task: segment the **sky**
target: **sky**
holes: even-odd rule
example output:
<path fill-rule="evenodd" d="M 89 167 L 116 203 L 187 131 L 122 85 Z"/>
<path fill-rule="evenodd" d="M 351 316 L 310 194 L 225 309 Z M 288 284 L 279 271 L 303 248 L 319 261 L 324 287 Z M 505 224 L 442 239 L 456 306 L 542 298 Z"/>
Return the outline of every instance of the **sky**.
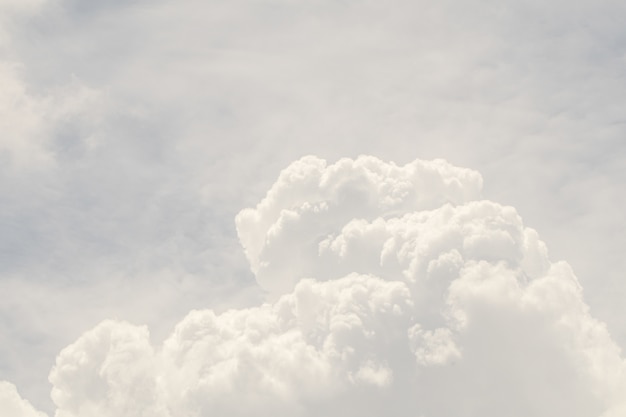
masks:
<path fill-rule="evenodd" d="M 426 1 L 160 0 L 148 1 L 0 0 L 0 407 L 20 417 L 215 415 L 327 415 L 516 416 L 624 416 L 626 325 L 625 307 L 626 191 L 626 3 L 619 1 Z M 559 385 L 557 400 L 544 394 Z"/>

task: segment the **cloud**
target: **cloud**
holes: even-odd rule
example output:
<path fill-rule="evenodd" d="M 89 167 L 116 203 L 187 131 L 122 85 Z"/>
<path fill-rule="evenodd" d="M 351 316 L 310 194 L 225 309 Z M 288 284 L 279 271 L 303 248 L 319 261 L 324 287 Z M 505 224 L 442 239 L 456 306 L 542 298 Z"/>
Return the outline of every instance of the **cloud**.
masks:
<path fill-rule="evenodd" d="M 444 157 L 458 165 L 479 169 L 486 179 L 485 197 L 513 205 L 550 245 L 552 258 L 571 261 L 595 316 L 606 320 L 614 338 L 626 347 L 626 317 L 623 313 L 626 231 L 623 103 L 624 3 L 587 1 L 530 3 L 508 1 L 482 5 L 398 0 L 392 3 L 319 1 L 309 4 L 287 1 L 146 1 L 2 0 L 0 6 L 2 58 L 11 59 L 2 71 L 0 190 L 2 195 L 0 289 L 10 300 L 0 308 L 0 377 L 16 382 L 22 395 L 41 408 L 50 391 L 45 378 L 57 352 L 106 316 L 147 324 L 156 344 L 190 308 L 235 304 L 217 288 L 231 286 L 238 295 L 252 281 L 231 220 L 240 208 L 255 204 L 275 178 L 274 173 L 302 154 L 313 153 L 329 160 L 366 153 L 403 163 L 417 155 L 424 158 Z M 91 100 L 77 101 L 71 116 L 54 113 L 68 102 L 64 87 L 74 74 L 81 81 L 110 100 L 101 124 L 94 126 L 81 121 L 101 112 Z M 357 263 L 344 260 L 336 269 L 326 268 L 334 277 L 349 273 Z M 281 265 L 273 258 L 272 270 L 304 268 L 286 257 Z M 265 273 L 267 282 L 294 284 L 286 273 L 276 279 Z M 319 266 L 317 280 L 327 279 Z M 328 260 L 334 252 L 327 248 L 323 255 Z"/>
<path fill-rule="evenodd" d="M 325 259 L 337 255 L 336 259 L 349 257 L 350 241 L 358 245 L 369 245 L 374 253 L 383 249 L 374 246 L 379 239 L 377 232 L 385 218 L 400 218 L 405 214 L 435 209 L 446 203 L 460 204 L 479 197 L 482 184 L 480 175 L 470 170 L 453 167 L 441 160 L 430 162 L 417 161 L 403 167 L 382 163 L 374 158 L 362 157 L 355 161 L 344 159 L 327 167 L 325 161 L 311 156 L 294 163 L 282 173 L 263 201 L 254 209 L 243 210 L 237 217 L 236 221 L 239 235 L 252 269 L 261 285 L 268 290 L 289 289 L 295 281 L 306 275 L 320 277 L 353 271 L 365 267 L 367 273 L 378 266 L 358 258 L 353 266 L 344 264 L 321 273 L 314 271 L 334 260 L 319 262 L 318 255 Z M 380 219 L 377 224 L 368 224 L 373 219 Z M 334 235 L 339 230 L 342 234 Z"/>
<path fill-rule="evenodd" d="M 79 80 L 75 79 L 70 83 L 45 95 L 39 95 L 29 92 L 27 84 L 21 79 L 22 65 L 0 60 L 0 112 L 3 116 L 0 127 L 4 133 L 0 139 L 0 157 L 3 162 L 2 171 L 7 176 L 17 177 L 44 173 L 49 175 L 57 166 L 57 158 L 61 150 L 66 151 L 77 139 L 71 135 L 80 136 L 86 145 L 95 145 L 96 138 L 89 135 L 87 130 L 97 124 L 99 102 L 101 98 L 98 92 L 83 85 Z"/>
<path fill-rule="evenodd" d="M 0 381 L 0 409 L 4 415 L 12 417 L 47 417 L 44 413 L 36 411 L 34 407 L 27 401 L 21 398 L 14 385 L 5 381 Z"/>
<path fill-rule="evenodd" d="M 330 164 L 318 158 L 305 157 L 286 168 L 257 208 L 243 210 L 237 217 L 238 233 L 259 283 L 270 295 L 270 301 L 257 307 L 225 311 L 199 310 L 190 312 L 161 345 L 154 347 L 147 328 L 109 319 L 88 332 L 61 352 L 50 375 L 57 417 L 96 416 L 276 416 L 375 416 L 384 414 L 402 416 L 615 416 L 624 392 L 625 363 L 604 324 L 591 317 L 579 283 L 566 262 L 550 262 L 546 248 L 534 230 L 525 227 L 514 208 L 481 199 L 481 176 L 473 171 L 455 167 L 443 161 L 416 161 L 401 167 L 369 156 Z"/>

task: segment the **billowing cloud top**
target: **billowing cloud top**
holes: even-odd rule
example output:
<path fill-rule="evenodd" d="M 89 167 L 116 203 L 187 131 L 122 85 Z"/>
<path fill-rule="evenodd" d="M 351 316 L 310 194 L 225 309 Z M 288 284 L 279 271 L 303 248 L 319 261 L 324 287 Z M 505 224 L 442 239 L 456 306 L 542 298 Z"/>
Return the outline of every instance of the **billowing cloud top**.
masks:
<path fill-rule="evenodd" d="M 116 321 L 105 321 L 62 351 L 50 375 L 57 417 L 100 416 L 358 416 L 491 417 L 624 416 L 624 363 L 604 324 L 591 317 L 582 297 L 581 287 L 566 262 L 552 263 L 536 232 L 524 226 L 515 209 L 481 199 L 482 178 L 474 171 L 454 167 L 443 161 L 417 161 L 401 167 L 370 157 L 341 160 L 331 165 L 316 157 L 305 157 L 286 168 L 258 207 L 241 211 L 236 220 L 238 233 L 259 284 L 269 292 L 271 301 L 255 308 L 228 311 L 219 315 L 210 310 L 192 311 L 161 346 L 152 346 L 147 328 Z"/>
<path fill-rule="evenodd" d="M 384 163 L 372 157 L 362 157 L 354 161 L 345 158 L 328 167 L 324 160 L 314 157 L 305 157 L 284 170 L 263 201 L 254 209 L 243 210 L 236 218 L 238 232 L 252 269 L 260 285 L 271 291 L 290 290 L 303 274 L 326 280 L 353 271 L 373 272 L 372 268 L 380 269 L 377 260 L 374 265 L 358 253 L 359 259 L 339 272 L 336 265 L 321 271 L 331 260 L 326 258 L 333 252 L 345 260 L 350 242 L 361 246 L 366 243 L 380 258 L 380 250 L 371 239 L 379 240 L 376 230 L 387 219 L 401 219 L 404 215 L 437 209 L 447 203 L 456 206 L 479 198 L 482 185 L 481 175 L 473 171 L 452 166 L 441 160 L 431 162 L 417 161 L 403 167 Z M 380 219 L 376 226 L 368 223 L 376 219 Z M 324 262 L 317 258 L 323 256 Z"/>

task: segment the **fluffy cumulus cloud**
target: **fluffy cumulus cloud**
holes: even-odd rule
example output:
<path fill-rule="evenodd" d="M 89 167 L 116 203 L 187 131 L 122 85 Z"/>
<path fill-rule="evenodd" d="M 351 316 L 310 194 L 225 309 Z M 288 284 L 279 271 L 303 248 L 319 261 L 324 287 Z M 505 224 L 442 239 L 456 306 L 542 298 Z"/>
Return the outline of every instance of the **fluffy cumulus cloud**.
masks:
<path fill-rule="evenodd" d="M 44 413 L 39 412 L 33 408 L 32 404 L 21 398 L 15 386 L 8 382 L 0 381 L 0 411 L 2 411 L 2 415 L 13 417 L 46 417 Z"/>
<path fill-rule="evenodd" d="M 216 313 L 210 310 L 191 311 L 160 346 L 153 345 L 147 328 L 117 321 L 105 321 L 61 352 L 50 375 L 57 417 L 107 416 L 325 416 L 542 417 L 613 417 L 622 416 L 626 367 L 604 324 L 591 317 L 578 282 L 567 263 L 551 261 L 536 231 L 524 226 L 515 209 L 481 199 L 482 176 L 472 170 L 457 168 L 443 161 L 416 161 L 402 167 L 367 156 L 329 164 L 315 157 L 305 157 L 286 168 L 258 206 L 241 211 L 236 220 L 238 233 L 258 282 L 268 293 L 268 302 L 257 307 Z M 12 387 L 3 385 L 5 400 L 26 408 Z"/>

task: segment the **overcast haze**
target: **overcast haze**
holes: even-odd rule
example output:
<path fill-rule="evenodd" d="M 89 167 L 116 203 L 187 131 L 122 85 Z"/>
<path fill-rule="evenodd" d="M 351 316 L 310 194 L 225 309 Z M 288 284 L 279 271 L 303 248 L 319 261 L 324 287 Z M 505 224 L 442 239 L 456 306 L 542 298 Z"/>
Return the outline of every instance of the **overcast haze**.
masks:
<path fill-rule="evenodd" d="M 546 415 L 619 416 L 624 387 L 623 349 L 626 345 L 626 259 L 626 140 L 626 4 L 620 1 L 480 2 L 442 1 L 156 1 L 0 0 L 0 382 L 0 406 L 20 416 L 128 415 L 249 414 L 249 409 L 273 415 L 346 415 L 391 413 L 429 417 Z M 562 381 L 560 394 L 577 400 L 568 404 L 540 396 L 539 380 Z M 346 336 L 330 323 L 355 313 L 363 328 Z M 147 381 L 143 392 L 123 397 L 138 380 Z M 80 356 L 93 358 L 88 367 L 71 361 Z M 238 399 L 230 387 L 248 387 Z M 484 363 L 498 345 L 502 355 Z M 312 326 L 311 315 L 329 318 Z M 352 350 L 355 357 L 340 356 L 342 349 Z M 275 362 L 291 350 L 291 360 Z M 297 308 L 303 296 L 309 308 Z M 468 384 L 476 390 L 462 395 Z"/>

